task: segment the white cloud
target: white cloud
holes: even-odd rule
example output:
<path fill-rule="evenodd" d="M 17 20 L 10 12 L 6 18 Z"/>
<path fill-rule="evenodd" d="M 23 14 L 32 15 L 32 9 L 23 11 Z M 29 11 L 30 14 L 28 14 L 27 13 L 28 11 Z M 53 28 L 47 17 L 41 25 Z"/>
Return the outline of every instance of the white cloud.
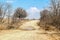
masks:
<path fill-rule="evenodd" d="M 36 7 L 32 7 L 28 9 L 27 12 L 30 13 L 39 13 L 41 11 Z"/>
<path fill-rule="evenodd" d="M 34 19 L 39 19 L 40 15 L 39 12 L 40 14 L 40 9 L 39 9 L 36 7 L 29 7 L 31 8 L 27 9 L 28 16 L 26 17 L 30 19 L 36 18 Z"/>

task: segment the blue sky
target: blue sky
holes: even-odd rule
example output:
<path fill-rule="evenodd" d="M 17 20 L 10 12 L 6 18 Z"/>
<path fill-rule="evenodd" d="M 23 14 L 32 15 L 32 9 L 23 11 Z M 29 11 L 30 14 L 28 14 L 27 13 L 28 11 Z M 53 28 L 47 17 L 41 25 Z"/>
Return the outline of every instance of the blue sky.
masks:
<path fill-rule="evenodd" d="M 33 19 L 34 18 L 38 19 L 40 16 L 39 12 L 43 9 L 47 7 L 48 7 L 49 1 L 50 0 L 0 0 L 1 3 L 10 3 L 11 4 L 13 9 L 17 9 L 15 8 L 20 7 L 26 10 L 28 14 L 28 17 L 27 18 Z"/>

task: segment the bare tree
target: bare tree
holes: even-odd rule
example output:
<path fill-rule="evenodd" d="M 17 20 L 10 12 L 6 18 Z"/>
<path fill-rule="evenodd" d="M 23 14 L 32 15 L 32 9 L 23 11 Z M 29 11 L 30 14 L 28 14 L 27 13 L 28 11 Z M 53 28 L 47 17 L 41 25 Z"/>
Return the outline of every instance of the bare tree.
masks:
<path fill-rule="evenodd" d="M 8 23 L 8 25 L 11 20 L 10 19 L 12 9 L 11 11 L 11 5 L 10 4 L 6 4 L 7 8 L 7 13 Z"/>
<path fill-rule="evenodd" d="M 59 13 L 60 9 L 60 0 L 50 0 L 51 2 L 51 8 L 54 19 L 53 21 L 57 22 L 59 18 L 60 12 Z"/>
<path fill-rule="evenodd" d="M 3 12 L 2 8 L 3 4 L 2 6 L 0 2 L 0 23 L 2 20 L 2 16 Z"/>
<path fill-rule="evenodd" d="M 6 16 L 6 19 L 8 16 L 8 22 L 9 24 L 9 19 L 11 12 L 10 14 L 11 10 L 11 5 L 6 3 L 5 4 L 1 4 L 0 2 L 0 22 L 3 23 Z"/>
<path fill-rule="evenodd" d="M 46 9 L 40 12 L 41 17 L 40 20 L 41 21 L 45 21 L 45 22 L 49 21 L 50 15 L 50 11 L 49 11 Z"/>
<path fill-rule="evenodd" d="M 42 22 L 46 24 L 46 23 L 50 25 L 54 25 L 55 27 L 60 28 L 59 25 L 60 27 L 60 0 L 50 0 L 51 6 L 50 4 L 50 9 L 52 10 L 47 11 L 49 10 L 44 10 L 40 13 L 41 15 L 40 23 L 41 22 Z"/>
<path fill-rule="evenodd" d="M 13 21 L 14 19 L 16 22 L 17 17 L 19 19 L 22 19 L 26 17 L 27 16 L 27 12 L 23 9 L 21 8 L 17 8 L 14 13 L 13 17 Z"/>
<path fill-rule="evenodd" d="M 7 8 L 6 10 L 4 7 L 5 5 L 1 3 L 0 4 L 0 23 L 3 23 L 3 20 L 5 16 Z"/>
<path fill-rule="evenodd" d="M 59 14 L 59 12 L 58 12 L 60 9 L 60 0 L 50 0 L 51 5 L 51 9 L 55 16 L 58 16 Z"/>

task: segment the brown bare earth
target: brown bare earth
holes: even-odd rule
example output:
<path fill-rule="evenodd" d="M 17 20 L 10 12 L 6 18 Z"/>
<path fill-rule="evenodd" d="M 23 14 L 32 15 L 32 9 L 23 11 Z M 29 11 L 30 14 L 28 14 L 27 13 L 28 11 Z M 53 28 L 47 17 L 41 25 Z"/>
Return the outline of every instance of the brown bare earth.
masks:
<path fill-rule="evenodd" d="M 36 23 L 40 21 L 37 20 L 33 20 L 28 22 L 27 22 L 20 26 L 19 29 L 20 30 L 0 30 L 0 40 L 60 40 L 60 33 L 55 31 L 46 31 L 42 29 L 39 29 L 39 25 L 38 27 Z M 22 29 L 22 30 L 21 31 L 21 29 Z M 24 29 L 24 30 L 23 31 L 23 29 Z"/>

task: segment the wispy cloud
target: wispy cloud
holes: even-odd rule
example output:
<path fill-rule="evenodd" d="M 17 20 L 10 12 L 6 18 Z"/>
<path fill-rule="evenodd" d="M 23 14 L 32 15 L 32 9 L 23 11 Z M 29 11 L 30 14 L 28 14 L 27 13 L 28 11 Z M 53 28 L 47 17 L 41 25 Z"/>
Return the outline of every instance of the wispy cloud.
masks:
<path fill-rule="evenodd" d="M 11 3 L 15 2 L 15 0 L 6 0 L 7 3 Z"/>

